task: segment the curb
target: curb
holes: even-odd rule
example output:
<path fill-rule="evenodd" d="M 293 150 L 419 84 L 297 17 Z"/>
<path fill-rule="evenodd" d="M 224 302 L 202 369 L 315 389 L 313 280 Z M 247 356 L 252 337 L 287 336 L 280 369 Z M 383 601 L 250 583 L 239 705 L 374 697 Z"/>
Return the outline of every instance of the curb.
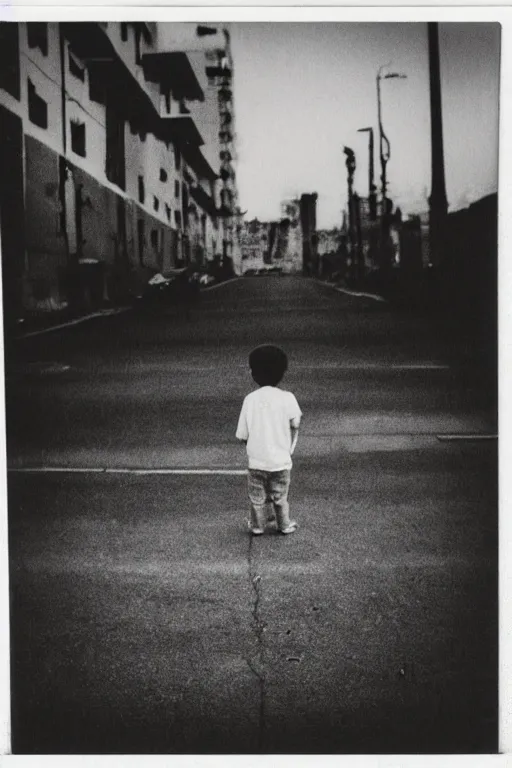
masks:
<path fill-rule="evenodd" d="M 62 323 L 26 333 L 16 337 L 20 340 L 40 335 L 65 328 L 80 324 L 89 320 L 100 317 L 106 317 L 116 315 L 127 311 L 131 309 L 131 307 L 122 307 L 118 308 L 100 311 Z"/>
<path fill-rule="evenodd" d="M 123 307 L 105 310 L 87 315 L 62 323 L 33 331 L 17 336 L 18 341 L 28 338 L 59 330 L 79 324 L 95 318 L 112 316 L 134 309 L 130 306 Z M 240 279 L 237 275 L 236 277 L 201 289 L 201 293 L 209 291 Z"/>
<path fill-rule="evenodd" d="M 240 275 L 235 277 L 227 280 L 210 286 L 207 286 L 200 291 L 201 293 L 215 289 L 241 279 Z"/>
<path fill-rule="evenodd" d="M 386 299 L 380 295 L 363 292 L 356 291 L 352 291 L 348 289 L 345 289 L 331 283 L 328 283 L 317 278 L 313 279 L 317 283 L 331 288 L 338 292 L 351 296 L 356 297 L 360 297 L 369 298 L 382 303 L 388 303 Z"/>

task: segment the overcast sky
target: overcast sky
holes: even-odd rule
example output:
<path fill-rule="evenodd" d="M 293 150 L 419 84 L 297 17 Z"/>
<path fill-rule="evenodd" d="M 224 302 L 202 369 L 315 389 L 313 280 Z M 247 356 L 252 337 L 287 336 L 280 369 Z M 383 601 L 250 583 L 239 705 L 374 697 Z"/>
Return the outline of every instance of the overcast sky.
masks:
<path fill-rule="evenodd" d="M 235 75 L 235 97 L 240 203 L 248 218 L 273 219 L 279 216 L 281 200 L 307 192 L 318 192 L 318 227 L 339 226 L 347 195 L 343 145 L 353 147 L 357 158 L 355 189 L 366 196 L 368 185 L 368 134 L 357 133 L 357 129 L 372 126 L 377 131 L 376 73 L 380 66 L 391 62 L 390 69 L 407 75 L 407 79 L 382 81 L 383 126 L 391 143 L 391 157 L 388 166 L 389 194 L 405 212 L 427 210 L 430 187 L 430 116 L 427 23 L 232 23 L 231 27 Z M 446 181 L 449 206 L 453 210 L 497 189 L 500 26 L 496 23 L 442 23 L 439 27 Z M 378 184 L 380 175 L 376 132 L 375 175 Z"/>

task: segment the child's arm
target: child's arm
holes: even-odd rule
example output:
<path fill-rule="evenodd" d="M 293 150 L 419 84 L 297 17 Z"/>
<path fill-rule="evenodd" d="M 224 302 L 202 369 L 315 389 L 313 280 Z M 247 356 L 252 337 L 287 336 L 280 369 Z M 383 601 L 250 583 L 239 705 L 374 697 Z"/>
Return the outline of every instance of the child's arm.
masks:
<path fill-rule="evenodd" d="M 297 443 L 298 437 L 299 429 L 300 428 L 291 426 L 291 432 L 292 442 L 290 452 L 292 455 L 294 451 Z"/>
<path fill-rule="evenodd" d="M 236 434 L 236 438 L 245 444 L 247 444 L 248 436 L 248 429 L 246 411 L 246 407 L 245 400 L 240 414 Z"/>
<path fill-rule="evenodd" d="M 290 454 L 293 454 L 298 440 L 299 429 L 300 425 L 300 418 L 295 418 L 290 421 L 291 441 L 292 439 L 291 445 Z"/>

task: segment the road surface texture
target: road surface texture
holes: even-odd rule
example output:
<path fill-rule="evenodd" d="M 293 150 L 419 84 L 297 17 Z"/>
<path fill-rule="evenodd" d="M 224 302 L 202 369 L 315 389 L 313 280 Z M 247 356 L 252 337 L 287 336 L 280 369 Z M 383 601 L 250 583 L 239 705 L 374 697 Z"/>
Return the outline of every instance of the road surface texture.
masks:
<path fill-rule="evenodd" d="M 366 297 L 343 295 L 313 280 L 296 277 L 238 279 L 204 294 L 188 313 L 175 308 L 162 315 L 124 313 L 24 340 L 7 363 L 8 481 L 13 696 L 13 751 L 17 753 L 489 753 L 497 750 L 497 465 L 496 432 L 495 400 L 470 348 L 434 331 L 427 320 Z M 304 413 L 292 478 L 291 507 L 300 527 L 293 536 L 248 537 L 244 449 L 233 437 L 243 396 L 254 387 L 246 364 L 249 349 L 264 341 L 283 344 L 291 364 L 282 386 L 295 393 Z"/>

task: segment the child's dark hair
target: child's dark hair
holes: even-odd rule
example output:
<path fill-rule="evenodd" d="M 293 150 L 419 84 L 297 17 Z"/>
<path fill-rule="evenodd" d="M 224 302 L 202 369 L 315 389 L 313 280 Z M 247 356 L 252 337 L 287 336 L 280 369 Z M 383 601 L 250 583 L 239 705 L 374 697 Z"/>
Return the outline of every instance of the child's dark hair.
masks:
<path fill-rule="evenodd" d="M 279 347 L 272 345 L 263 345 L 254 349 L 249 356 L 249 364 L 254 381 L 260 386 L 277 386 L 282 379 L 288 367 L 288 361 L 286 353 Z"/>

